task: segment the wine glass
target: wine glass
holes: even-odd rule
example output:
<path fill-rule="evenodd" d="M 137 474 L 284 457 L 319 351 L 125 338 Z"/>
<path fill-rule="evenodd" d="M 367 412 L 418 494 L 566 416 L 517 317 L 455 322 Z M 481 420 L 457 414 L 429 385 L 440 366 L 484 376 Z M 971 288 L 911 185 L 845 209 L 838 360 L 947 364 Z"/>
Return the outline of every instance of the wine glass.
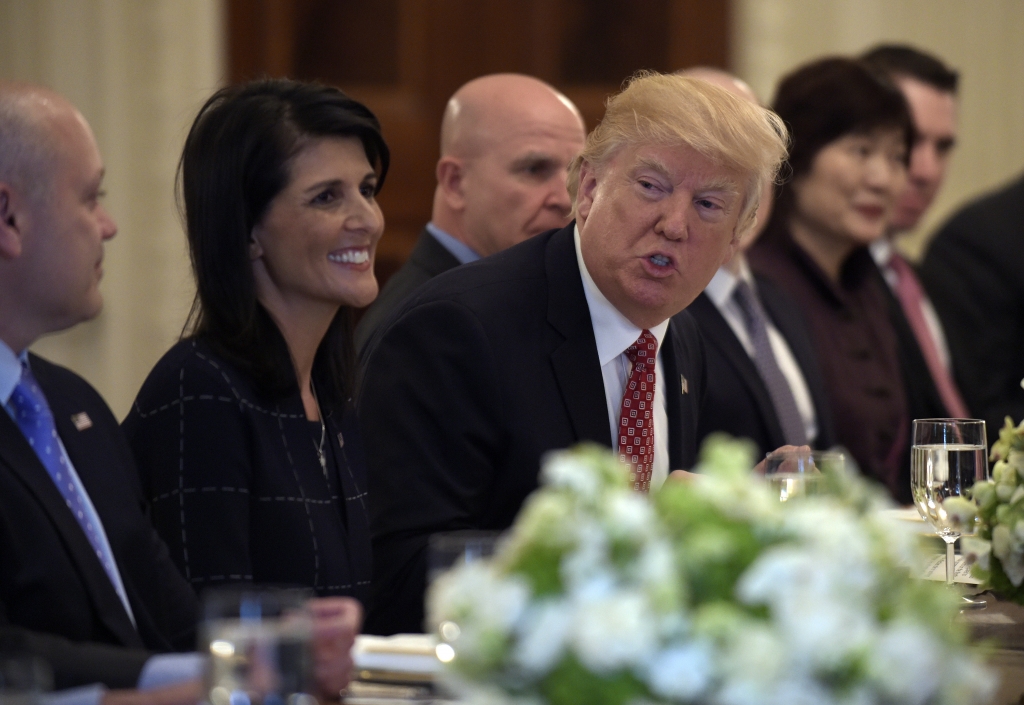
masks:
<path fill-rule="evenodd" d="M 764 467 L 765 479 L 772 494 L 777 495 L 782 503 L 797 497 L 820 494 L 821 490 L 822 471 L 832 467 L 841 466 L 845 463 L 845 455 L 837 451 L 822 451 L 805 449 L 775 450 L 766 455 Z"/>
<path fill-rule="evenodd" d="M 961 535 L 975 533 L 977 522 L 976 517 L 964 521 L 961 512 L 950 511 L 944 502 L 952 497 L 966 497 L 975 483 L 988 479 L 987 448 L 985 421 L 970 419 L 914 419 L 911 464 L 911 490 L 916 505 L 923 518 L 929 522 L 946 544 L 946 584 L 952 586 L 955 567 L 954 544 Z M 985 602 L 965 599 L 963 607 L 983 607 Z"/>
<path fill-rule="evenodd" d="M 311 619 L 305 605 L 311 594 L 306 590 L 262 590 L 251 588 L 226 589 L 206 591 L 203 601 L 204 618 L 200 631 L 200 651 L 208 654 L 204 701 L 212 705 L 315 705 L 311 647 Z"/>

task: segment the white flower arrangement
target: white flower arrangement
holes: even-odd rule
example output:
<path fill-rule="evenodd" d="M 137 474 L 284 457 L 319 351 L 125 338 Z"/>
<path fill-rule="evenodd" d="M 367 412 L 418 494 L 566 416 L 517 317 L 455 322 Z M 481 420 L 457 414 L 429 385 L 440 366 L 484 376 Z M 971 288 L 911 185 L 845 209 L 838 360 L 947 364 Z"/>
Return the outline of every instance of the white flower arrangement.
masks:
<path fill-rule="evenodd" d="M 1024 420 L 1016 427 L 1008 416 L 997 440 L 993 445 L 990 459 L 994 461 L 991 480 L 974 484 L 972 491 L 973 505 L 963 510 L 965 514 L 977 512 L 980 528 L 976 537 L 962 537 L 961 542 L 962 552 L 973 565 L 972 572 L 984 581 L 984 586 L 1019 604 L 1024 604 Z"/>
<path fill-rule="evenodd" d="M 528 501 L 492 560 L 459 566 L 434 582 L 428 597 L 428 618 L 452 651 L 445 678 L 468 702 L 510 705 L 647 705 L 657 703 L 706 703 L 714 705 L 924 703 L 961 704 L 988 702 L 995 688 L 994 677 L 967 646 L 965 630 L 954 622 L 957 598 L 937 585 L 910 579 L 905 563 L 918 552 L 914 537 L 877 511 L 887 505 L 865 482 L 841 469 L 828 473 L 825 494 L 780 504 L 750 473 L 752 455 L 745 444 L 718 437 L 705 444 L 696 482 L 671 482 L 650 497 L 631 491 L 623 468 L 609 451 L 589 445 L 549 456 L 541 473 L 543 485 Z"/>

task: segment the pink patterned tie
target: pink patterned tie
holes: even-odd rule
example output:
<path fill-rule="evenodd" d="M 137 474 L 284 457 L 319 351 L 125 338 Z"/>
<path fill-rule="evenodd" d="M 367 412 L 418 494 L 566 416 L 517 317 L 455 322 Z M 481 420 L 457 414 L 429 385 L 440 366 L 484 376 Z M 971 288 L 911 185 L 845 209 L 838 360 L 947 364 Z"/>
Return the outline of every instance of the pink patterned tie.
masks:
<path fill-rule="evenodd" d="M 654 455 L 654 427 L 653 410 L 655 386 L 655 367 L 657 351 L 657 341 L 650 331 L 644 329 L 637 341 L 624 351 L 632 365 L 632 370 L 626 385 L 620 413 L 618 447 L 620 460 L 630 465 L 634 490 L 648 493 L 652 474 Z"/>
<path fill-rule="evenodd" d="M 927 366 L 948 413 L 955 418 L 970 418 L 970 414 L 954 381 L 948 370 L 942 362 L 937 346 L 925 319 L 923 308 L 924 294 L 919 281 L 909 264 L 899 254 L 894 254 L 890 260 L 889 266 L 897 277 L 895 292 L 925 359 Z"/>

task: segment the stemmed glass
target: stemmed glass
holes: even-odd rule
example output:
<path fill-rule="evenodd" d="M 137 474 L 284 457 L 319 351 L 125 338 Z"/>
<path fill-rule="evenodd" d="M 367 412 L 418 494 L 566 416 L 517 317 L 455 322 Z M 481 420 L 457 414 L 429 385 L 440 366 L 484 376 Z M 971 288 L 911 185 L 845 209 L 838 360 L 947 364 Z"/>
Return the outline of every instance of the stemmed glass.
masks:
<path fill-rule="evenodd" d="M 946 584 L 952 586 L 955 569 L 954 543 L 963 534 L 974 534 L 978 519 L 969 517 L 965 520 L 962 512 L 951 511 L 944 503 L 951 497 L 966 497 L 975 483 L 988 479 L 987 444 L 984 420 L 960 419 L 921 419 L 913 421 L 913 434 L 911 464 L 911 490 L 916 505 L 923 518 L 927 520 L 946 544 Z M 983 607 L 985 602 L 965 599 L 963 607 Z"/>

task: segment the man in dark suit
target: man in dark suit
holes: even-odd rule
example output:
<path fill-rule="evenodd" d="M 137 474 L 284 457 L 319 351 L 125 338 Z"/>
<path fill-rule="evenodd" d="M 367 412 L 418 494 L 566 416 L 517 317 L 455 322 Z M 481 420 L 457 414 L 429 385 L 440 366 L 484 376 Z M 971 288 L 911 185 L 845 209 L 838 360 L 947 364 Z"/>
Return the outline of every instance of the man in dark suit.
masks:
<path fill-rule="evenodd" d="M 366 351 L 359 405 L 370 465 L 370 503 L 375 555 L 374 595 L 367 629 L 384 633 L 421 629 L 428 535 L 458 529 L 502 530 L 510 525 L 526 496 L 536 487 L 540 461 L 545 452 L 589 440 L 619 450 L 639 491 L 660 485 L 671 470 L 691 467 L 695 460 L 698 413 L 705 386 L 704 354 L 697 328 L 687 315 L 670 320 L 697 296 L 752 223 L 759 196 L 783 157 L 785 128 L 769 112 L 702 81 L 673 76 L 639 76 L 609 102 L 606 115 L 570 168 L 569 191 L 574 200 L 575 223 L 532 239 L 488 259 L 438 276 L 410 298 Z"/>
<path fill-rule="evenodd" d="M 952 216 L 931 242 L 921 269 L 921 277 L 934 302 L 948 335 L 956 377 L 968 405 L 977 417 L 986 420 L 990 443 L 996 439 L 1006 415 L 1018 424 L 1024 417 L 1024 390 L 1021 385 L 1024 377 L 1024 175 L 1006 185 L 977 199 Z"/>
<path fill-rule="evenodd" d="M 516 74 L 495 74 L 477 78 L 462 86 L 449 100 L 442 121 L 432 218 L 423 231 L 407 262 L 390 278 L 373 304 L 368 308 L 356 329 L 356 350 L 362 350 L 375 330 L 416 288 L 444 271 L 495 253 L 549 229 L 562 227 L 568 222 L 570 203 L 565 183 L 569 163 L 582 147 L 586 135 L 582 118 L 571 101 L 548 84 L 528 76 Z"/>
<path fill-rule="evenodd" d="M 761 457 L 782 445 L 808 445 L 825 450 L 834 443 L 828 405 L 815 353 L 803 318 L 785 293 L 766 279 L 752 274 L 744 254 L 766 225 L 772 202 L 771 186 L 762 195 L 756 215 L 757 223 L 742 240 L 735 255 L 720 268 L 706 288 L 685 311 L 697 321 L 708 351 L 708 373 L 707 396 L 698 422 L 698 443 L 710 434 L 719 431 L 754 441 Z M 743 81 L 719 69 L 698 66 L 676 73 L 713 83 L 754 104 L 760 103 L 750 87 Z"/>
<path fill-rule="evenodd" d="M 896 249 L 894 242 L 917 227 L 942 185 L 956 143 L 958 74 L 936 57 L 906 45 L 879 45 L 863 55 L 862 60 L 892 79 L 906 98 L 916 130 L 907 171 L 907 184 L 897 200 L 892 220 L 885 236 L 871 245 L 870 251 L 886 284 L 885 290 L 889 295 L 889 312 L 898 339 L 902 370 L 911 418 L 967 417 L 971 415 L 953 375 L 949 348 L 942 323 L 914 268 Z"/>
<path fill-rule="evenodd" d="M 103 302 L 99 290 L 104 243 L 116 234 L 116 226 L 101 202 L 103 166 L 92 132 L 81 114 L 61 96 L 39 87 L 0 83 L 0 405 L 0 629 L 6 638 L 51 662 L 58 688 L 97 683 L 110 687 L 150 689 L 171 683 L 179 685 L 146 695 L 166 702 L 194 702 L 199 696 L 198 676 L 203 662 L 197 654 L 164 654 L 194 648 L 198 609 L 196 597 L 169 558 L 167 549 L 149 525 L 133 459 L 114 417 L 99 395 L 81 378 L 28 352 L 29 346 L 42 335 L 62 330 L 97 315 Z M 326 641 L 317 636 L 317 657 L 324 660 L 331 650 L 350 645 L 358 625 L 358 609 L 334 603 L 335 612 L 315 630 L 332 632 Z M 342 681 L 336 670 L 351 665 L 347 656 L 336 656 L 324 662 L 331 674 L 320 684 L 327 689 Z M 103 693 L 98 687 L 77 702 L 95 702 Z M 142 695 L 121 693 L 121 701 Z"/>

